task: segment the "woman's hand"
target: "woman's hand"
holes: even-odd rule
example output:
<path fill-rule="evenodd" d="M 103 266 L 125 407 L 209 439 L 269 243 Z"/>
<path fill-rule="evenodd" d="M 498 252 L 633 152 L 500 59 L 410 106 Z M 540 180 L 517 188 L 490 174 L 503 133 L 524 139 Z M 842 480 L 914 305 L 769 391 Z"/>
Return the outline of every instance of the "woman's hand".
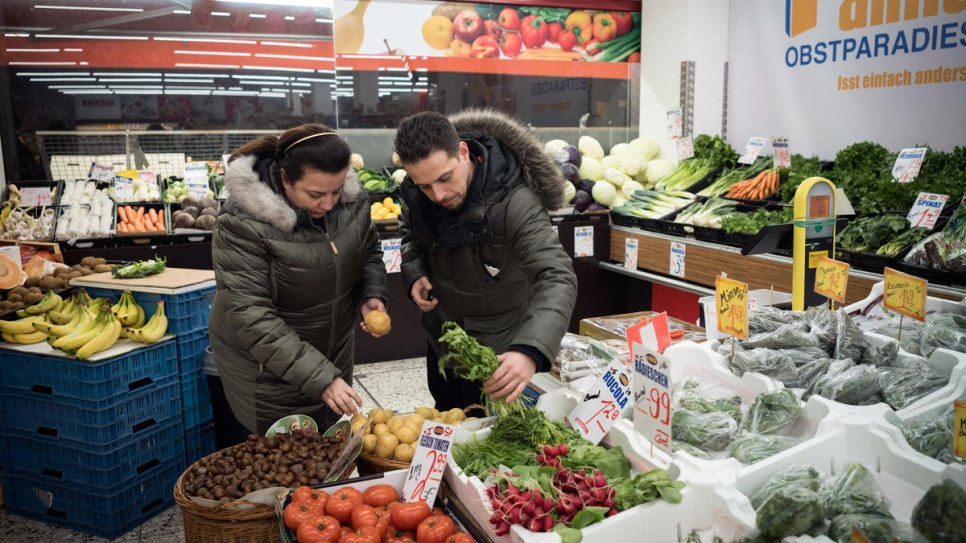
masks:
<path fill-rule="evenodd" d="M 360 327 L 366 332 L 376 338 L 380 337 L 388 333 L 388 331 L 383 333 L 374 333 L 365 325 L 365 318 L 371 311 L 376 310 L 387 313 L 383 301 L 377 298 L 369 298 L 364 302 L 360 308 L 360 312 L 363 318 L 363 319 L 360 323 Z"/>
<path fill-rule="evenodd" d="M 322 393 L 322 399 L 328 406 L 333 411 L 338 415 L 352 415 L 358 412 L 363 403 L 361 396 L 340 377 L 336 377 Z"/>

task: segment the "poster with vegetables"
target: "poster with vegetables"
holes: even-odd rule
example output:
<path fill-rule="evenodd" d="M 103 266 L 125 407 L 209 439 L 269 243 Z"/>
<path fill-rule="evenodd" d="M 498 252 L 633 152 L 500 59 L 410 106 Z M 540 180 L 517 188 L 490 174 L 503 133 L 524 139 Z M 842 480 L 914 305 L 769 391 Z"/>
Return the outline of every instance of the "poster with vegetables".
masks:
<path fill-rule="evenodd" d="M 363 0 L 334 0 L 334 36 L 336 53 L 340 55 L 395 55 L 489 59 L 516 59 L 607 62 L 640 62 L 641 26 L 639 13 L 617 11 L 486 3 L 454 2 L 398 2 Z"/>

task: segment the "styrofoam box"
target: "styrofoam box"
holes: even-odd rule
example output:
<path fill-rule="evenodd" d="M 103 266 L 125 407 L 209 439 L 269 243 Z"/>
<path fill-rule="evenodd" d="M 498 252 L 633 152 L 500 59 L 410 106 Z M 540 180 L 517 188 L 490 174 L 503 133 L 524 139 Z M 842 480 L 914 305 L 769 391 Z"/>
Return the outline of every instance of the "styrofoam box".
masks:
<path fill-rule="evenodd" d="M 937 401 L 928 406 L 923 406 L 910 416 L 901 417 L 898 413 L 890 412 L 885 415 L 885 424 L 894 426 L 901 433 L 897 425 L 913 419 L 930 419 L 934 420 L 942 417 L 956 399 L 966 399 L 966 391 L 961 386 L 960 395 L 955 398 L 948 398 Z M 966 465 L 956 463 L 947 465 L 946 476 L 966 488 Z M 911 447 L 904 438 L 898 446 L 908 454 L 925 458 L 929 458 Z"/>
<path fill-rule="evenodd" d="M 811 465 L 826 479 L 839 474 L 846 463 L 861 462 L 872 472 L 878 486 L 891 503 L 890 512 L 898 521 L 909 523 L 913 509 L 930 487 L 950 477 L 947 466 L 935 460 L 916 454 L 905 443 L 899 430 L 894 426 L 872 422 L 862 415 L 848 414 L 823 430 L 816 438 L 756 464 L 744 468 L 734 474 L 734 480 L 718 486 L 714 489 L 715 532 L 744 536 L 756 531 L 756 516 L 749 497 L 782 468 L 792 465 Z M 830 538 L 801 536 L 796 541 L 830 542 Z"/>
<path fill-rule="evenodd" d="M 864 330 L 872 330 L 895 318 L 894 314 L 887 312 L 882 305 L 882 298 L 884 290 L 884 281 L 874 284 L 866 298 L 845 307 L 846 312 L 851 316 L 859 327 Z M 958 302 L 927 296 L 926 303 L 926 310 L 927 314 L 939 312 L 947 313 L 966 314 L 966 299 Z"/>

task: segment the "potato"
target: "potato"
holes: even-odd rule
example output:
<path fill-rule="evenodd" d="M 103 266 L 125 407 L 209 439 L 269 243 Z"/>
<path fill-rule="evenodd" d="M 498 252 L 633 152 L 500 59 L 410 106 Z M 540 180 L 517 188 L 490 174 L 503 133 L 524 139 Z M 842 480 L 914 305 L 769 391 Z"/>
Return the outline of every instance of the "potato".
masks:
<path fill-rule="evenodd" d="M 378 423 L 373 426 L 372 433 L 377 436 L 380 436 L 387 433 L 390 433 L 387 423 Z"/>
<path fill-rule="evenodd" d="M 445 423 L 446 422 L 442 416 L 441 416 L 431 419 L 435 422 Z"/>
<path fill-rule="evenodd" d="M 415 414 L 419 415 L 424 419 L 430 419 L 434 417 L 433 408 L 422 406 L 424 407 L 419 407 L 415 409 Z"/>
<path fill-rule="evenodd" d="M 398 438 L 390 433 L 385 433 L 377 437 L 377 439 L 374 451 L 377 457 L 388 459 L 394 458 L 393 457 L 395 449 L 399 444 Z"/>
<path fill-rule="evenodd" d="M 456 408 L 452 408 L 444 413 L 443 416 L 444 421 L 448 423 L 456 423 L 460 422 L 466 418 L 465 413 L 462 409 Z"/>
<path fill-rule="evenodd" d="M 393 459 L 397 461 L 404 462 L 411 462 L 413 458 L 415 451 L 414 447 L 412 445 L 404 443 L 400 443 L 394 450 Z"/>
<path fill-rule="evenodd" d="M 432 408 L 432 416 L 426 418 L 431 418 L 435 420 L 437 418 L 441 417 L 442 413 L 437 409 L 436 408 Z"/>
<path fill-rule="evenodd" d="M 412 424 L 421 429 L 426 417 L 417 414 L 414 414 L 409 416 L 409 420 L 407 422 Z"/>
<path fill-rule="evenodd" d="M 355 434 L 361 430 L 365 425 L 367 421 L 366 417 L 356 412 L 351 418 L 350 423 L 353 434 Z"/>
<path fill-rule="evenodd" d="M 97 263 L 97 257 L 88 256 L 81 259 L 80 264 L 81 266 L 92 267 L 96 265 Z"/>
<path fill-rule="evenodd" d="M 419 435 L 419 431 L 409 424 L 406 424 L 398 429 L 393 433 L 398 439 L 400 443 L 407 444 L 411 444 L 415 442 Z"/>
<path fill-rule="evenodd" d="M 366 453 L 370 454 L 374 453 L 378 438 L 373 434 L 366 434 L 363 438 L 363 449 Z"/>
<path fill-rule="evenodd" d="M 94 258 L 94 262 L 95 266 L 99 265 L 103 265 L 107 264 L 106 258 L 98 257 Z"/>
<path fill-rule="evenodd" d="M 370 411 L 368 416 L 371 422 L 375 424 L 383 423 L 387 422 L 389 418 L 393 416 L 393 411 L 388 409 L 383 409 L 375 408 Z"/>
<path fill-rule="evenodd" d="M 113 266 L 106 264 L 98 264 L 94 266 L 93 271 L 97 273 L 109 272 L 113 270 Z"/>
<path fill-rule="evenodd" d="M 40 278 L 38 277 L 28 277 L 25 281 L 23 286 L 30 288 L 37 287 L 40 283 Z"/>
<path fill-rule="evenodd" d="M 394 416 L 388 420 L 386 424 L 387 424 L 389 431 L 394 433 L 401 427 L 402 427 L 405 422 L 404 417 Z"/>

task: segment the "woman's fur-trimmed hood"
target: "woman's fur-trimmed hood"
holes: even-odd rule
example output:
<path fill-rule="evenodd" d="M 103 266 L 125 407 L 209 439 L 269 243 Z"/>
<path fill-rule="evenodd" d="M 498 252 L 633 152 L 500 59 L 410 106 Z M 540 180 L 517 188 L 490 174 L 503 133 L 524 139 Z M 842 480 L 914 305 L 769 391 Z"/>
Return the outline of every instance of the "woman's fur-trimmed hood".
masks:
<path fill-rule="evenodd" d="M 261 178 L 255 168 L 257 156 L 249 155 L 232 160 L 226 171 L 225 182 L 228 193 L 227 203 L 232 207 L 257 220 L 271 225 L 284 232 L 291 233 L 298 223 L 299 215 L 282 194 L 273 188 L 270 181 Z M 350 167 L 339 205 L 362 196 L 364 191 L 354 170 Z"/>
<path fill-rule="evenodd" d="M 520 164 L 524 181 L 538 196 L 547 210 L 558 210 L 564 203 L 564 180 L 561 168 L 543 151 L 543 144 L 518 121 L 503 113 L 492 109 L 468 109 L 452 115 L 449 118 L 458 133 L 479 132 L 493 137 L 502 143 L 506 150 L 514 154 Z"/>

